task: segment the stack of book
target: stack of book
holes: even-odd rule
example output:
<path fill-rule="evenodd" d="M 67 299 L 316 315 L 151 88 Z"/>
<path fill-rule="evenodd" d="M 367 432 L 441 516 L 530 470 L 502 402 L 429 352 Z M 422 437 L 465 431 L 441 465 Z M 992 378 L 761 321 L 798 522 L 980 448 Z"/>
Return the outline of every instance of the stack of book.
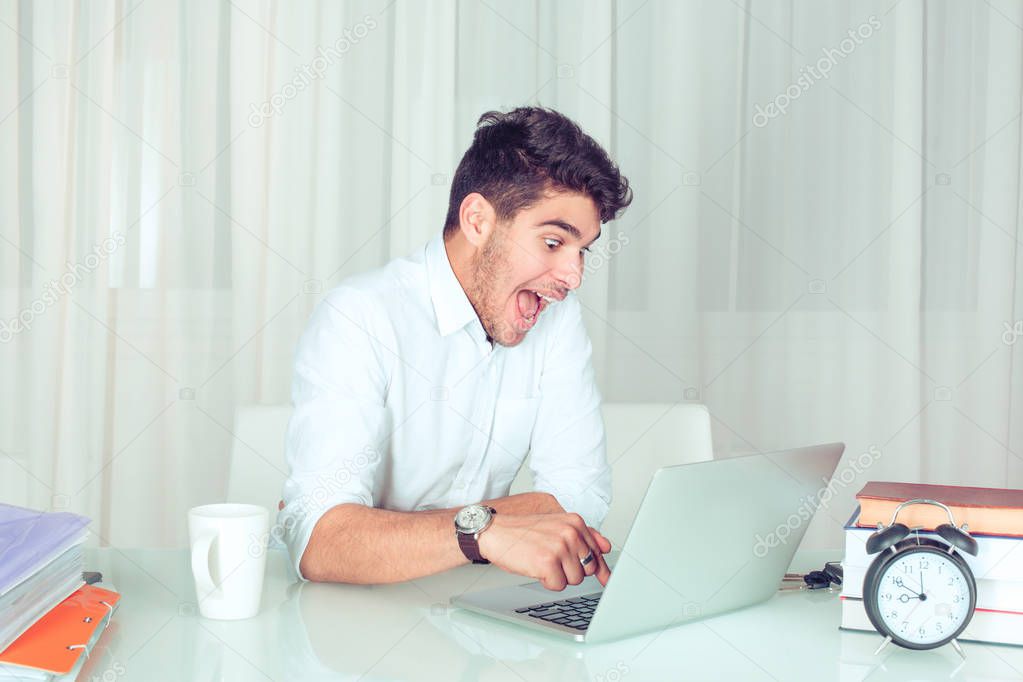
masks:
<path fill-rule="evenodd" d="M 120 596 L 111 591 L 83 584 L 83 546 L 88 534 L 89 519 L 73 513 L 49 513 L 0 504 L 0 682 L 11 680 L 49 680 L 80 667 L 86 653 L 106 626 Z"/>
<path fill-rule="evenodd" d="M 967 524 L 969 533 L 977 540 L 979 550 L 976 556 L 960 553 L 972 571 L 977 585 L 977 602 L 973 617 L 960 639 L 994 643 L 1023 645 L 1023 490 L 1016 490 L 885 482 L 869 482 L 856 496 L 859 506 L 845 527 L 845 554 L 843 562 L 842 619 L 841 628 L 874 631 L 863 606 L 863 583 L 866 572 L 877 555 L 867 555 L 864 544 L 880 523 L 889 525 L 896 506 L 909 499 L 924 498 L 941 502 L 951 509 L 957 525 Z M 897 521 L 911 528 L 920 527 L 919 536 L 943 542 L 934 529 L 949 520 L 946 511 L 931 505 L 909 505 L 900 512 Z"/>

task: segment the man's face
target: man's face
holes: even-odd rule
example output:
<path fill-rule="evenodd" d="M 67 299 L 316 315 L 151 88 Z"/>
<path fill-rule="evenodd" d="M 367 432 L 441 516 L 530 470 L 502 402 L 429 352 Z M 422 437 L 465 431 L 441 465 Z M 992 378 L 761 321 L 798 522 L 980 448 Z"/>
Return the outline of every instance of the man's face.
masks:
<path fill-rule="evenodd" d="M 600 234 L 600 219 L 595 203 L 587 195 L 572 193 L 549 194 L 535 206 L 520 211 L 511 222 L 496 225 L 473 259 L 473 280 L 468 295 L 488 336 L 501 345 L 511 347 L 521 342 L 547 307 L 563 299 L 568 291 L 581 285 L 585 251 Z"/>

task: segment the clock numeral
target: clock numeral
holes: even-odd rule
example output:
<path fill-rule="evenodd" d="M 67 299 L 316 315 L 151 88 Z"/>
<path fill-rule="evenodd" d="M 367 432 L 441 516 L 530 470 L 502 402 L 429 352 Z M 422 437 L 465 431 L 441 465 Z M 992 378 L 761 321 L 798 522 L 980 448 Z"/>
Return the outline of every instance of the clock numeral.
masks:
<path fill-rule="evenodd" d="M 927 570 L 929 567 L 929 562 L 925 559 L 921 559 L 920 562 L 920 569 L 923 570 Z"/>
<path fill-rule="evenodd" d="M 951 576 L 948 580 L 947 585 L 952 587 L 954 580 Z"/>
<path fill-rule="evenodd" d="M 895 585 L 901 587 L 903 586 L 903 581 L 901 577 L 895 577 L 894 580 Z"/>

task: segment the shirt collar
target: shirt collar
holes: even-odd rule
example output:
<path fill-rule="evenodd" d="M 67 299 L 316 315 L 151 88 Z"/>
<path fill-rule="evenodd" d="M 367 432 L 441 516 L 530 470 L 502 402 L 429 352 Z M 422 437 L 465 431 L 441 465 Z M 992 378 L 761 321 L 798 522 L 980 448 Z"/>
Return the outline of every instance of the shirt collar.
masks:
<path fill-rule="evenodd" d="M 465 327 L 469 323 L 478 320 L 475 310 L 454 273 L 447 255 L 442 234 L 438 234 L 428 242 L 426 249 L 426 266 L 431 298 L 434 308 L 439 332 L 442 336 L 446 336 Z"/>

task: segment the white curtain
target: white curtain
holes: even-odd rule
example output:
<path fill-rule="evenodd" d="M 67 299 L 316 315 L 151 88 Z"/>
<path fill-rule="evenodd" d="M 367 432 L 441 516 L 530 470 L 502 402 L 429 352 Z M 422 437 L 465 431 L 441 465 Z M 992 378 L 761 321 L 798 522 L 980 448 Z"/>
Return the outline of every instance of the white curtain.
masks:
<path fill-rule="evenodd" d="M 224 498 L 235 406 L 287 403 L 293 346 L 315 301 L 342 278 L 412 251 L 442 228 L 452 174 L 482 112 L 530 103 L 559 108 L 607 146 L 633 184 L 636 200 L 622 219 L 605 227 L 582 289 L 604 399 L 619 401 L 700 401 L 709 405 L 721 454 L 840 440 L 849 445 L 839 492 L 811 527 L 812 541 L 835 547 L 855 492 L 868 479 L 899 479 L 997 486 L 1023 486 L 1021 367 L 1014 362 L 1023 327 L 1018 276 L 1022 9 L 1018 3 L 886 2 L 450 1 L 423 2 L 119 1 L 89 3 L 1 0 L 0 22 L 0 500 L 89 514 L 101 542 L 125 546 L 184 545 L 187 507 Z"/>

